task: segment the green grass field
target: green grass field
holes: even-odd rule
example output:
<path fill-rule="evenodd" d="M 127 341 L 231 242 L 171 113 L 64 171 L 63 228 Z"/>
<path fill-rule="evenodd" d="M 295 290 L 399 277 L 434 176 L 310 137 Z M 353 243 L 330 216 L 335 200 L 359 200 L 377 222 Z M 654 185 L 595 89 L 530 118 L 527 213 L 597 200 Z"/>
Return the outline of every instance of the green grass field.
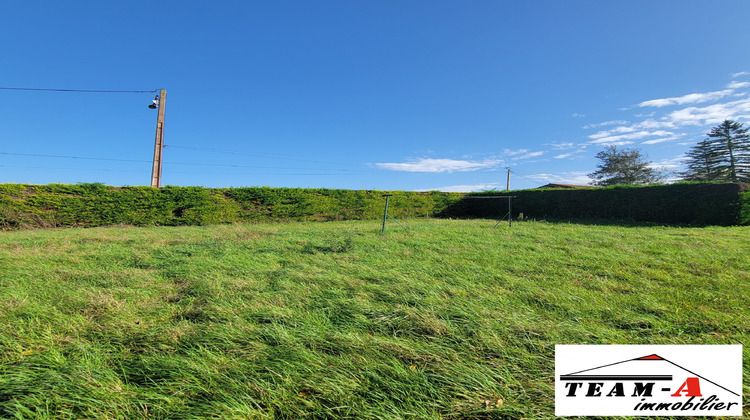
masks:
<path fill-rule="evenodd" d="M 0 418 L 123 419 L 273 418 L 430 419 L 554 418 L 554 344 L 745 344 L 743 394 L 750 393 L 750 227 L 688 228 L 521 222 L 510 228 L 485 219 L 468 221 L 415 219 L 402 221 L 410 230 L 391 225 L 383 236 L 378 221 L 142 228 L 124 227 L 0 232 Z"/>

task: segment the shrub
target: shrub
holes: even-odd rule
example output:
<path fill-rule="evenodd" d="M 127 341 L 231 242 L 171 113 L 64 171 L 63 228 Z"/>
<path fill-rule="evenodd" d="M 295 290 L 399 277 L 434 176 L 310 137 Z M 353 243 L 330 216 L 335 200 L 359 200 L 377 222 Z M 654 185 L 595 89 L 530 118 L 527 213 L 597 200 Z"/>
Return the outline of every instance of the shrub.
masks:
<path fill-rule="evenodd" d="M 61 184 L 39 185 L 4 184 L 0 190 L 0 228 L 7 229 L 22 226 L 49 226 L 52 220 L 54 225 L 91 227 L 116 224 L 145 225 L 199 225 L 227 223 L 288 220 L 313 221 L 375 219 L 382 216 L 384 201 L 381 191 L 286 188 L 252 187 L 216 189 L 168 186 L 158 189 L 150 187 L 111 187 L 96 183 L 69 185 Z M 424 217 L 442 211 L 447 203 L 457 200 L 458 194 L 404 192 L 396 191 L 391 199 L 389 213 L 395 217 Z"/>
<path fill-rule="evenodd" d="M 513 195 L 513 214 L 516 218 L 521 212 L 526 217 L 541 219 L 600 219 L 623 220 L 681 225 L 737 225 L 750 223 L 750 200 L 747 184 L 678 183 L 667 185 L 645 186 L 617 186 L 601 188 L 563 189 L 536 189 L 492 194 L 497 195 Z M 453 217 L 471 217 L 498 218 L 507 212 L 507 202 L 503 200 L 485 200 L 473 199 L 471 193 L 458 202 L 447 207 L 445 215 Z"/>

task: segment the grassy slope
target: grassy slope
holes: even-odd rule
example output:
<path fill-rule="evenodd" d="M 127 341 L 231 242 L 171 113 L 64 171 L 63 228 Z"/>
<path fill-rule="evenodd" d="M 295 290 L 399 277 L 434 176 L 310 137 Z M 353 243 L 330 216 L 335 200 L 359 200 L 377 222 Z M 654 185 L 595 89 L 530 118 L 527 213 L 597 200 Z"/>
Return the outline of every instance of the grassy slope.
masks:
<path fill-rule="evenodd" d="M 408 220 L 409 233 L 395 226 L 382 236 L 376 221 L 164 228 L 118 228 L 4 232 L 0 237 L 0 417 L 37 418 L 465 418 L 553 417 L 553 379 L 555 343 L 750 344 L 750 227 L 687 229 L 655 227 L 592 226 L 528 222 L 494 228 L 491 221 Z M 750 358 L 744 349 L 744 394 L 750 393 Z"/>

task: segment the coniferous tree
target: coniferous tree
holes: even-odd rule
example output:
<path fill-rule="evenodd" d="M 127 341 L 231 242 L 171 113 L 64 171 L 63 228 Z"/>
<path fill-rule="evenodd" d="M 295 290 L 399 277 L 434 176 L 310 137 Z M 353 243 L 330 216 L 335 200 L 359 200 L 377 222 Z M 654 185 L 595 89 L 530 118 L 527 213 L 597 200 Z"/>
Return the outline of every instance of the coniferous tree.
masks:
<path fill-rule="evenodd" d="M 750 136 L 747 129 L 740 123 L 730 120 L 726 120 L 717 126 L 712 128 L 705 139 L 691 149 L 687 154 L 688 159 L 686 161 L 687 170 L 682 173 L 682 179 L 689 180 L 731 182 L 750 182 Z"/>
<path fill-rule="evenodd" d="M 651 162 L 647 161 L 647 157 L 637 149 L 619 149 L 615 146 L 607 146 L 605 150 L 596 154 L 596 158 L 601 161 L 597 166 L 598 170 L 588 175 L 593 180 L 593 184 L 598 186 L 621 185 L 632 185 L 658 183 L 663 180 L 663 176 L 660 171 L 650 167 Z"/>
<path fill-rule="evenodd" d="M 714 147 L 721 155 L 721 159 L 722 163 L 718 166 L 719 171 L 725 176 L 726 180 L 733 182 L 743 181 L 745 182 L 750 181 L 750 136 L 742 124 L 731 120 L 725 120 L 722 124 L 712 129 L 708 136 L 710 141 Z"/>
<path fill-rule="evenodd" d="M 680 174 L 683 180 L 692 181 L 715 181 L 721 178 L 719 167 L 721 161 L 720 154 L 716 151 L 711 142 L 707 140 L 703 140 L 696 145 L 692 147 L 690 151 L 686 154 L 687 160 L 684 162 L 688 169 Z"/>

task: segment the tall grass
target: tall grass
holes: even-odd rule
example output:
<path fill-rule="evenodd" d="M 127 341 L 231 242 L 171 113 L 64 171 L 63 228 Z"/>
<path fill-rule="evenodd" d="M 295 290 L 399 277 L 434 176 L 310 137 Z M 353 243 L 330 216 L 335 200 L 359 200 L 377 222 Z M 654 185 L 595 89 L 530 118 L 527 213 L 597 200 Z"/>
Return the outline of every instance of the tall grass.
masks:
<path fill-rule="evenodd" d="M 0 238 L 0 418 L 194 419 L 203 418 L 269 419 L 324 418 L 378 419 L 553 418 L 554 344 L 672 344 L 746 344 L 750 335 L 750 234 L 749 227 L 687 229 L 637 226 L 593 226 L 528 222 L 493 228 L 494 221 L 408 220 L 408 233 L 396 227 L 381 235 L 377 221 L 188 227 L 112 228 L 4 232 Z M 744 350 L 744 394 L 748 394 L 750 359 Z"/>

